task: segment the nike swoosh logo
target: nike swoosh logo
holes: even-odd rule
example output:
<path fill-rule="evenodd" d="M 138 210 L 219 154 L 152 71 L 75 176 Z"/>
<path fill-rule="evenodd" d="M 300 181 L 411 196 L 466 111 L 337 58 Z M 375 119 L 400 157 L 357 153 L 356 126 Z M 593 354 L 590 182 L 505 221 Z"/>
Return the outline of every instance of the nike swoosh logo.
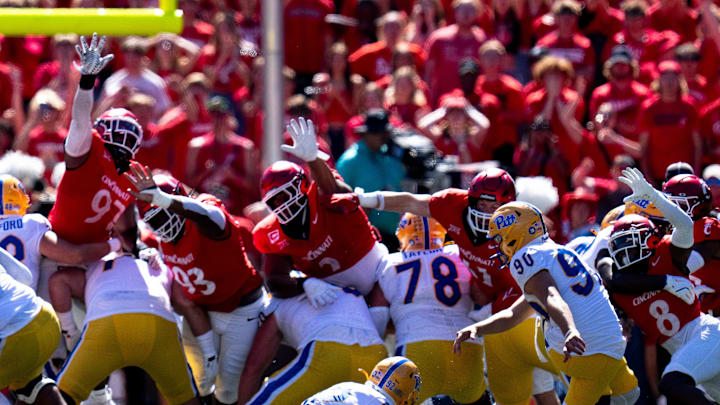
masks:
<path fill-rule="evenodd" d="M 653 267 L 657 265 L 660 259 L 660 257 L 658 257 L 652 262 L 651 263 L 651 264 Z"/>
<path fill-rule="evenodd" d="M 317 213 L 312 221 L 312 224 L 316 224 L 318 220 L 318 215 Z"/>
<path fill-rule="evenodd" d="M 512 290 L 507 290 L 504 294 L 503 300 L 505 300 L 513 296 L 515 296 L 518 294 L 512 293 Z"/>

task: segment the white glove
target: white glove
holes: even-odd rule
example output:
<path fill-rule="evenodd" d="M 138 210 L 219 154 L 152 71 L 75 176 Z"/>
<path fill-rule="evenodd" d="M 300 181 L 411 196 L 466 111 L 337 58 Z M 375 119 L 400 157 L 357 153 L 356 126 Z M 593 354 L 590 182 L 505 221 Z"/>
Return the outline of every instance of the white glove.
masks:
<path fill-rule="evenodd" d="M 686 302 L 689 306 L 694 302 L 696 297 L 694 291 L 692 282 L 688 279 L 683 277 L 677 276 L 668 275 L 666 278 L 666 284 L 664 288 L 667 291 Z"/>
<path fill-rule="evenodd" d="M 281 145 L 281 149 L 286 152 L 296 156 L 306 162 L 311 162 L 317 159 L 326 160 L 330 159 L 328 155 L 318 149 L 317 141 L 314 126 L 311 120 L 306 120 L 301 116 L 297 122 L 293 118 L 286 127 L 287 130 L 293 140 L 293 146 L 285 145 Z"/>
<path fill-rule="evenodd" d="M 157 270 L 162 269 L 163 262 L 160 254 L 158 250 L 154 248 L 147 248 L 140 250 L 138 255 L 140 259 L 146 261 L 152 269 Z"/>
<path fill-rule="evenodd" d="M 700 298 L 702 294 L 710 294 L 715 293 L 716 290 L 708 286 L 704 285 L 697 285 L 699 286 L 694 286 L 694 291 L 697 298 Z"/>
<path fill-rule="evenodd" d="M 93 33 L 90 45 L 89 47 L 84 36 L 79 37 L 81 44 L 74 46 L 80 58 L 81 63 L 79 66 L 75 61 L 73 63 L 76 69 L 83 75 L 97 75 L 114 57 L 113 53 L 101 57 L 101 52 L 105 44 L 106 37 L 104 35 L 98 43 L 97 33 Z"/>
<path fill-rule="evenodd" d="M 212 392 L 212 387 L 215 382 L 217 376 L 219 372 L 218 356 L 215 354 L 210 357 L 206 357 L 204 361 L 203 367 L 204 371 L 204 378 L 200 385 L 202 387 L 208 389 L 206 390 Z"/>
<path fill-rule="evenodd" d="M 303 284 L 304 290 L 312 306 L 316 309 L 333 303 L 338 298 L 336 291 L 340 290 L 341 288 L 316 278 L 307 278 Z"/>
<path fill-rule="evenodd" d="M 622 171 L 622 176 L 618 176 L 618 180 L 631 188 L 634 193 L 624 198 L 624 202 L 636 201 L 642 199 L 647 199 L 652 201 L 657 192 L 650 183 L 647 182 L 639 169 L 635 168 L 627 168 Z"/>

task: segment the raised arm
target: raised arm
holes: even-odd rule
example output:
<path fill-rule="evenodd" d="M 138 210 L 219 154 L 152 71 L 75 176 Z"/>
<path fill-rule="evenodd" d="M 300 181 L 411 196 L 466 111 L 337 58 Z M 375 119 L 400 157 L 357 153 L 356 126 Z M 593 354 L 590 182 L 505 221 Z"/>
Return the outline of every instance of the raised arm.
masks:
<path fill-rule="evenodd" d="M 580 335 L 576 327 L 571 310 L 560 294 L 554 280 L 547 270 L 542 270 L 530 278 L 525 285 L 525 291 L 530 294 L 536 297 L 546 310 L 549 316 L 558 326 L 564 334 L 565 338 L 565 344 L 563 350 L 566 362 L 570 357 L 571 352 L 582 356 L 585 350 L 585 344 Z"/>
<path fill-rule="evenodd" d="M 173 212 L 196 223 L 201 233 L 210 238 L 217 238 L 222 237 L 226 229 L 227 218 L 222 210 L 218 207 L 198 201 L 188 197 L 166 193 L 158 187 L 150 173 L 150 169 L 134 162 L 130 166 L 130 172 L 124 175 L 137 191 L 127 190 L 139 200 Z"/>
<path fill-rule="evenodd" d="M 88 45 L 84 36 L 80 40 L 81 44 L 76 46 L 76 50 L 80 58 L 81 65 L 76 67 L 82 74 L 75 96 L 72 109 L 71 121 L 67 138 L 65 140 L 65 160 L 67 171 L 80 167 L 87 159 L 92 141 L 92 132 L 91 115 L 93 103 L 93 89 L 97 75 L 114 56 L 111 54 L 100 56 L 105 43 L 105 36 L 99 40 L 94 32 L 90 45 Z"/>
<path fill-rule="evenodd" d="M 348 193 L 353 192 L 350 186 L 336 178 L 325 161 L 329 159 L 328 155 L 318 149 L 317 141 L 313 122 L 300 117 L 296 122 L 293 118 L 286 128 L 288 132 L 293 140 L 293 145 L 281 145 L 282 150 L 295 156 L 307 162 L 312 176 L 318 185 L 321 194 Z"/>
<path fill-rule="evenodd" d="M 57 234 L 51 230 L 46 232 L 40 240 L 39 249 L 40 253 L 45 257 L 61 263 L 77 266 L 94 262 L 100 259 L 109 253 L 115 251 L 120 250 L 121 246 L 119 239 L 114 238 L 104 242 L 76 245 L 59 238 Z"/>
<path fill-rule="evenodd" d="M 377 192 L 362 193 L 357 194 L 362 207 L 366 208 L 403 213 L 407 212 L 426 217 L 431 216 L 430 211 L 430 201 L 431 195 L 427 194 L 413 194 L 406 192 L 375 191 Z"/>

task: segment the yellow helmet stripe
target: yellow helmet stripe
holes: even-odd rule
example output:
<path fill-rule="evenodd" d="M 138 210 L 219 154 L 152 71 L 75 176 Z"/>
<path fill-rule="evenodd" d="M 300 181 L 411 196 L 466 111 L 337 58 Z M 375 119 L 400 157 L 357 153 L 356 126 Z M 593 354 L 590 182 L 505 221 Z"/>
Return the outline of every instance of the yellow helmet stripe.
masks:
<path fill-rule="evenodd" d="M 388 370 L 385 375 L 381 380 L 378 385 L 378 387 L 382 389 L 387 380 L 391 377 L 391 376 L 400 366 L 408 361 L 407 359 L 403 359 L 395 364 L 391 367 Z"/>

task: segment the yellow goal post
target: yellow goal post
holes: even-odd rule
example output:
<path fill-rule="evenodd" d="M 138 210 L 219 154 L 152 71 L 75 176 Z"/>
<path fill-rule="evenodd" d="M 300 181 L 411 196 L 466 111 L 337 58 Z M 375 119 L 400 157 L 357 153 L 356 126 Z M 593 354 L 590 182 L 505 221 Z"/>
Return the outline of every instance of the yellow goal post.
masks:
<path fill-rule="evenodd" d="M 42 35 L 52 35 L 60 33 L 75 33 L 81 35 L 91 35 L 94 31 L 101 35 L 116 36 L 136 35 L 149 36 L 163 32 L 180 33 L 183 27 L 182 18 L 182 10 L 177 9 L 177 0 L 158 0 L 159 4 L 157 8 L 0 8 L 0 34 L 7 36 Z"/>

